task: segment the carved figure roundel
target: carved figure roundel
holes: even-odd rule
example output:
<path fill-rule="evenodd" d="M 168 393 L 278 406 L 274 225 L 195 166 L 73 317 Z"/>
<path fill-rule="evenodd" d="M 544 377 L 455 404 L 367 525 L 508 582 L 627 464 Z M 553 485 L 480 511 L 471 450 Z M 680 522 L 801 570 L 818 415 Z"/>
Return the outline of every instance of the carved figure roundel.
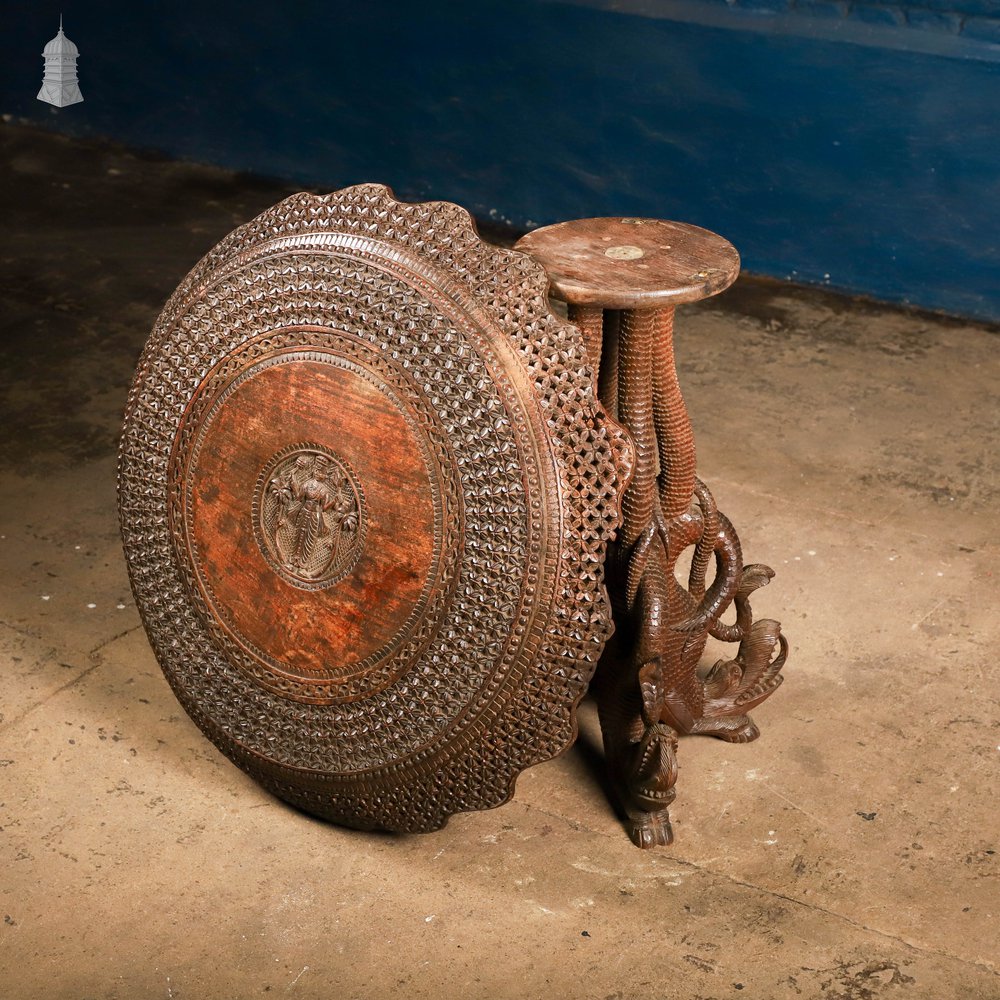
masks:
<path fill-rule="evenodd" d="M 158 662 L 186 711 L 223 753 L 274 793 L 311 812 L 351 826 L 406 831 L 434 830 L 453 812 L 498 805 L 510 797 L 517 773 L 566 749 L 575 735 L 574 713 L 612 626 L 602 575 L 605 547 L 619 520 L 619 495 L 630 462 L 623 432 L 599 409 L 580 331 L 549 313 L 545 275 L 526 255 L 483 244 L 466 212 L 447 203 L 402 204 L 382 185 L 362 185 L 327 196 L 295 195 L 234 232 L 199 263 L 167 303 L 143 352 L 128 401 L 119 462 L 119 511 L 133 591 Z"/>
<path fill-rule="evenodd" d="M 365 527 L 363 491 L 352 470 L 332 451 L 315 444 L 301 444 L 283 448 L 272 457 L 259 475 L 253 499 L 253 528 L 262 552 L 273 570 L 294 586 L 308 589 L 329 586 L 341 579 L 356 562 L 361 550 Z"/>

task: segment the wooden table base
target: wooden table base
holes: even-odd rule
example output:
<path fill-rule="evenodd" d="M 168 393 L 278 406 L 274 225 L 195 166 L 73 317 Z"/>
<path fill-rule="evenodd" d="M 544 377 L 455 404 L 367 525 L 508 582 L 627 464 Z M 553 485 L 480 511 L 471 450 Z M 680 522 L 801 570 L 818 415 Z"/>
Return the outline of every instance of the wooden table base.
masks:
<path fill-rule="evenodd" d="M 635 472 L 623 498 L 623 522 L 617 541 L 609 549 L 607 573 L 617 632 L 607 647 L 594 682 L 609 767 L 632 841 L 641 847 L 669 844 L 672 838 L 668 807 L 675 797 L 678 736 L 708 734 L 732 742 L 750 742 L 760 734 L 748 713 L 778 688 L 788 646 L 776 620 L 753 621 L 749 596 L 773 577 L 773 570 L 761 564 L 744 565 L 738 535 L 697 475 L 693 434 L 677 379 L 673 350 L 674 303 L 699 299 L 727 288 L 738 272 L 739 257 L 726 241 L 697 227 L 640 219 L 591 219 L 551 226 L 527 235 L 517 246 L 536 257 L 549 273 L 555 295 L 567 301 L 570 318 L 581 328 L 593 359 L 600 358 L 598 382 L 602 404 L 631 432 L 635 446 Z M 709 636 L 740 645 L 732 659 L 720 659 L 706 671 L 699 666 Z M 682 554 L 693 548 L 685 586 L 675 576 Z M 721 619 L 734 606 L 735 622 L 725 625 Z"/>

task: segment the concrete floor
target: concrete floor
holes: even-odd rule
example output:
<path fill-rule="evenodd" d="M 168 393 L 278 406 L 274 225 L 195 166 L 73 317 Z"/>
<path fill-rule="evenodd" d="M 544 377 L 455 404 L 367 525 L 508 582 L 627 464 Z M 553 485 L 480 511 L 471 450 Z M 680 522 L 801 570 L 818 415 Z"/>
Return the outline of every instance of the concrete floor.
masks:
<path fill-rule="evenodd" d="M 1000 826 L 996 799 L 1000 758 L 997 469 L 1000 349 L 997 331 L 744 278 L 729 293 L 679 317 L 678 358 L 700 445 L 701 472 L 741 532 L 747 557 L 778 570 L 754 609 L 782 621 L 793 646 L 784 687 L 755 714 L 764 736 L 749 747 L 696 739 L 683 742 L 673 847 L 642 853 L 627 841 L 593 773 L 597 735 L 592 707 L 584 706 L 582 741 L 564 757 L 525 773 L 509 806 L 455 818 L 436 835 L 398 838 L 345 831 L 305 817 L 266 795 L 216 752 L 181 711 L 157 668 L 130 596 L 115 520 L 114 445 L 126 388 L 143 341 L 163 301 L 192 263 L 224 233 L 284 195 L 283 189 L 211 169 L 162 162 L 6 125 L 0 128 L 0 255 L 0 660 L 4 677 L 0 734 L 0 998 L 414 997 L 777 998 L 1000 998 Z"/>

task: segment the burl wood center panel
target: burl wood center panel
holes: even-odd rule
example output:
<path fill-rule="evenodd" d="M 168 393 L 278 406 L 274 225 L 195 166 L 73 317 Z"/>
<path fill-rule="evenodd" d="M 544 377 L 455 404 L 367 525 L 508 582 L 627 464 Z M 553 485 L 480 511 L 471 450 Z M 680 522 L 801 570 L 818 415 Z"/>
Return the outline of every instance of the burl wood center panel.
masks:
<path fill-rule="evenodd" d="M 348 677 L 360 671 L 369 658 L 389 655 L 424 602 L 435 572 L 435 504 L 443 501 L 404 406 L 373 373 L 330 351 L 280 353 L 248 367 L 220 393 L 200 427 L 187 475 L 185 532 L 204 598 L 235 638 L 267 668 L 307 679 Z M 328 574 L 343 558 L 322 559 L 336 535 L 335 549 L 348 550 L 346 572 Z"/>

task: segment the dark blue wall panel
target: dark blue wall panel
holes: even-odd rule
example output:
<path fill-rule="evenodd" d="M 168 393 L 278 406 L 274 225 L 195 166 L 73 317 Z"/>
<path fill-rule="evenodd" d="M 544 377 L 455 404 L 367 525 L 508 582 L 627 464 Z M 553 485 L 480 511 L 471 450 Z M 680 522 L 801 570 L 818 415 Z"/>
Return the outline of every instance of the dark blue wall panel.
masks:
<path fill-rule="evenodd" d="M 460 202 L 476 214 L 520 228 L 567 218 L 605 214 L 651 215 L 691 221 L 723 233 L 741 249 L 747 270 L 989 319 L 1000 320 L 1000 47 L 991 41 L 991 0 L 969 0 L 984 16 L 963 20 L 930 0 L 907 21 L 907 6 L 826 4 L 836 30 L 797 30 L 805 17 L 781 0 L 758 0 L 750 13 L 719 3 L 719 16 L 698 17 L 714 0 L 633 4 L 633 14 L 601 10 L 601 4 L 534 2 L 404 3 L 223 1 L 200 5 L 66 0 L 59 4 L 19 5 L 6 13 L 0 39 L 0 111 L 77 134 L 106 135 L 136 146 L 329 188 L 367 180 L 384 180 L 406 198 L 440 197 Z M 61 7 L 67 34 L 79 47 L 83 104 L 56 111 L 34 99 L 41 81 L 41 47 L 55 32 Z M 953 18 L 921 30 L 917 14 Z"/>

